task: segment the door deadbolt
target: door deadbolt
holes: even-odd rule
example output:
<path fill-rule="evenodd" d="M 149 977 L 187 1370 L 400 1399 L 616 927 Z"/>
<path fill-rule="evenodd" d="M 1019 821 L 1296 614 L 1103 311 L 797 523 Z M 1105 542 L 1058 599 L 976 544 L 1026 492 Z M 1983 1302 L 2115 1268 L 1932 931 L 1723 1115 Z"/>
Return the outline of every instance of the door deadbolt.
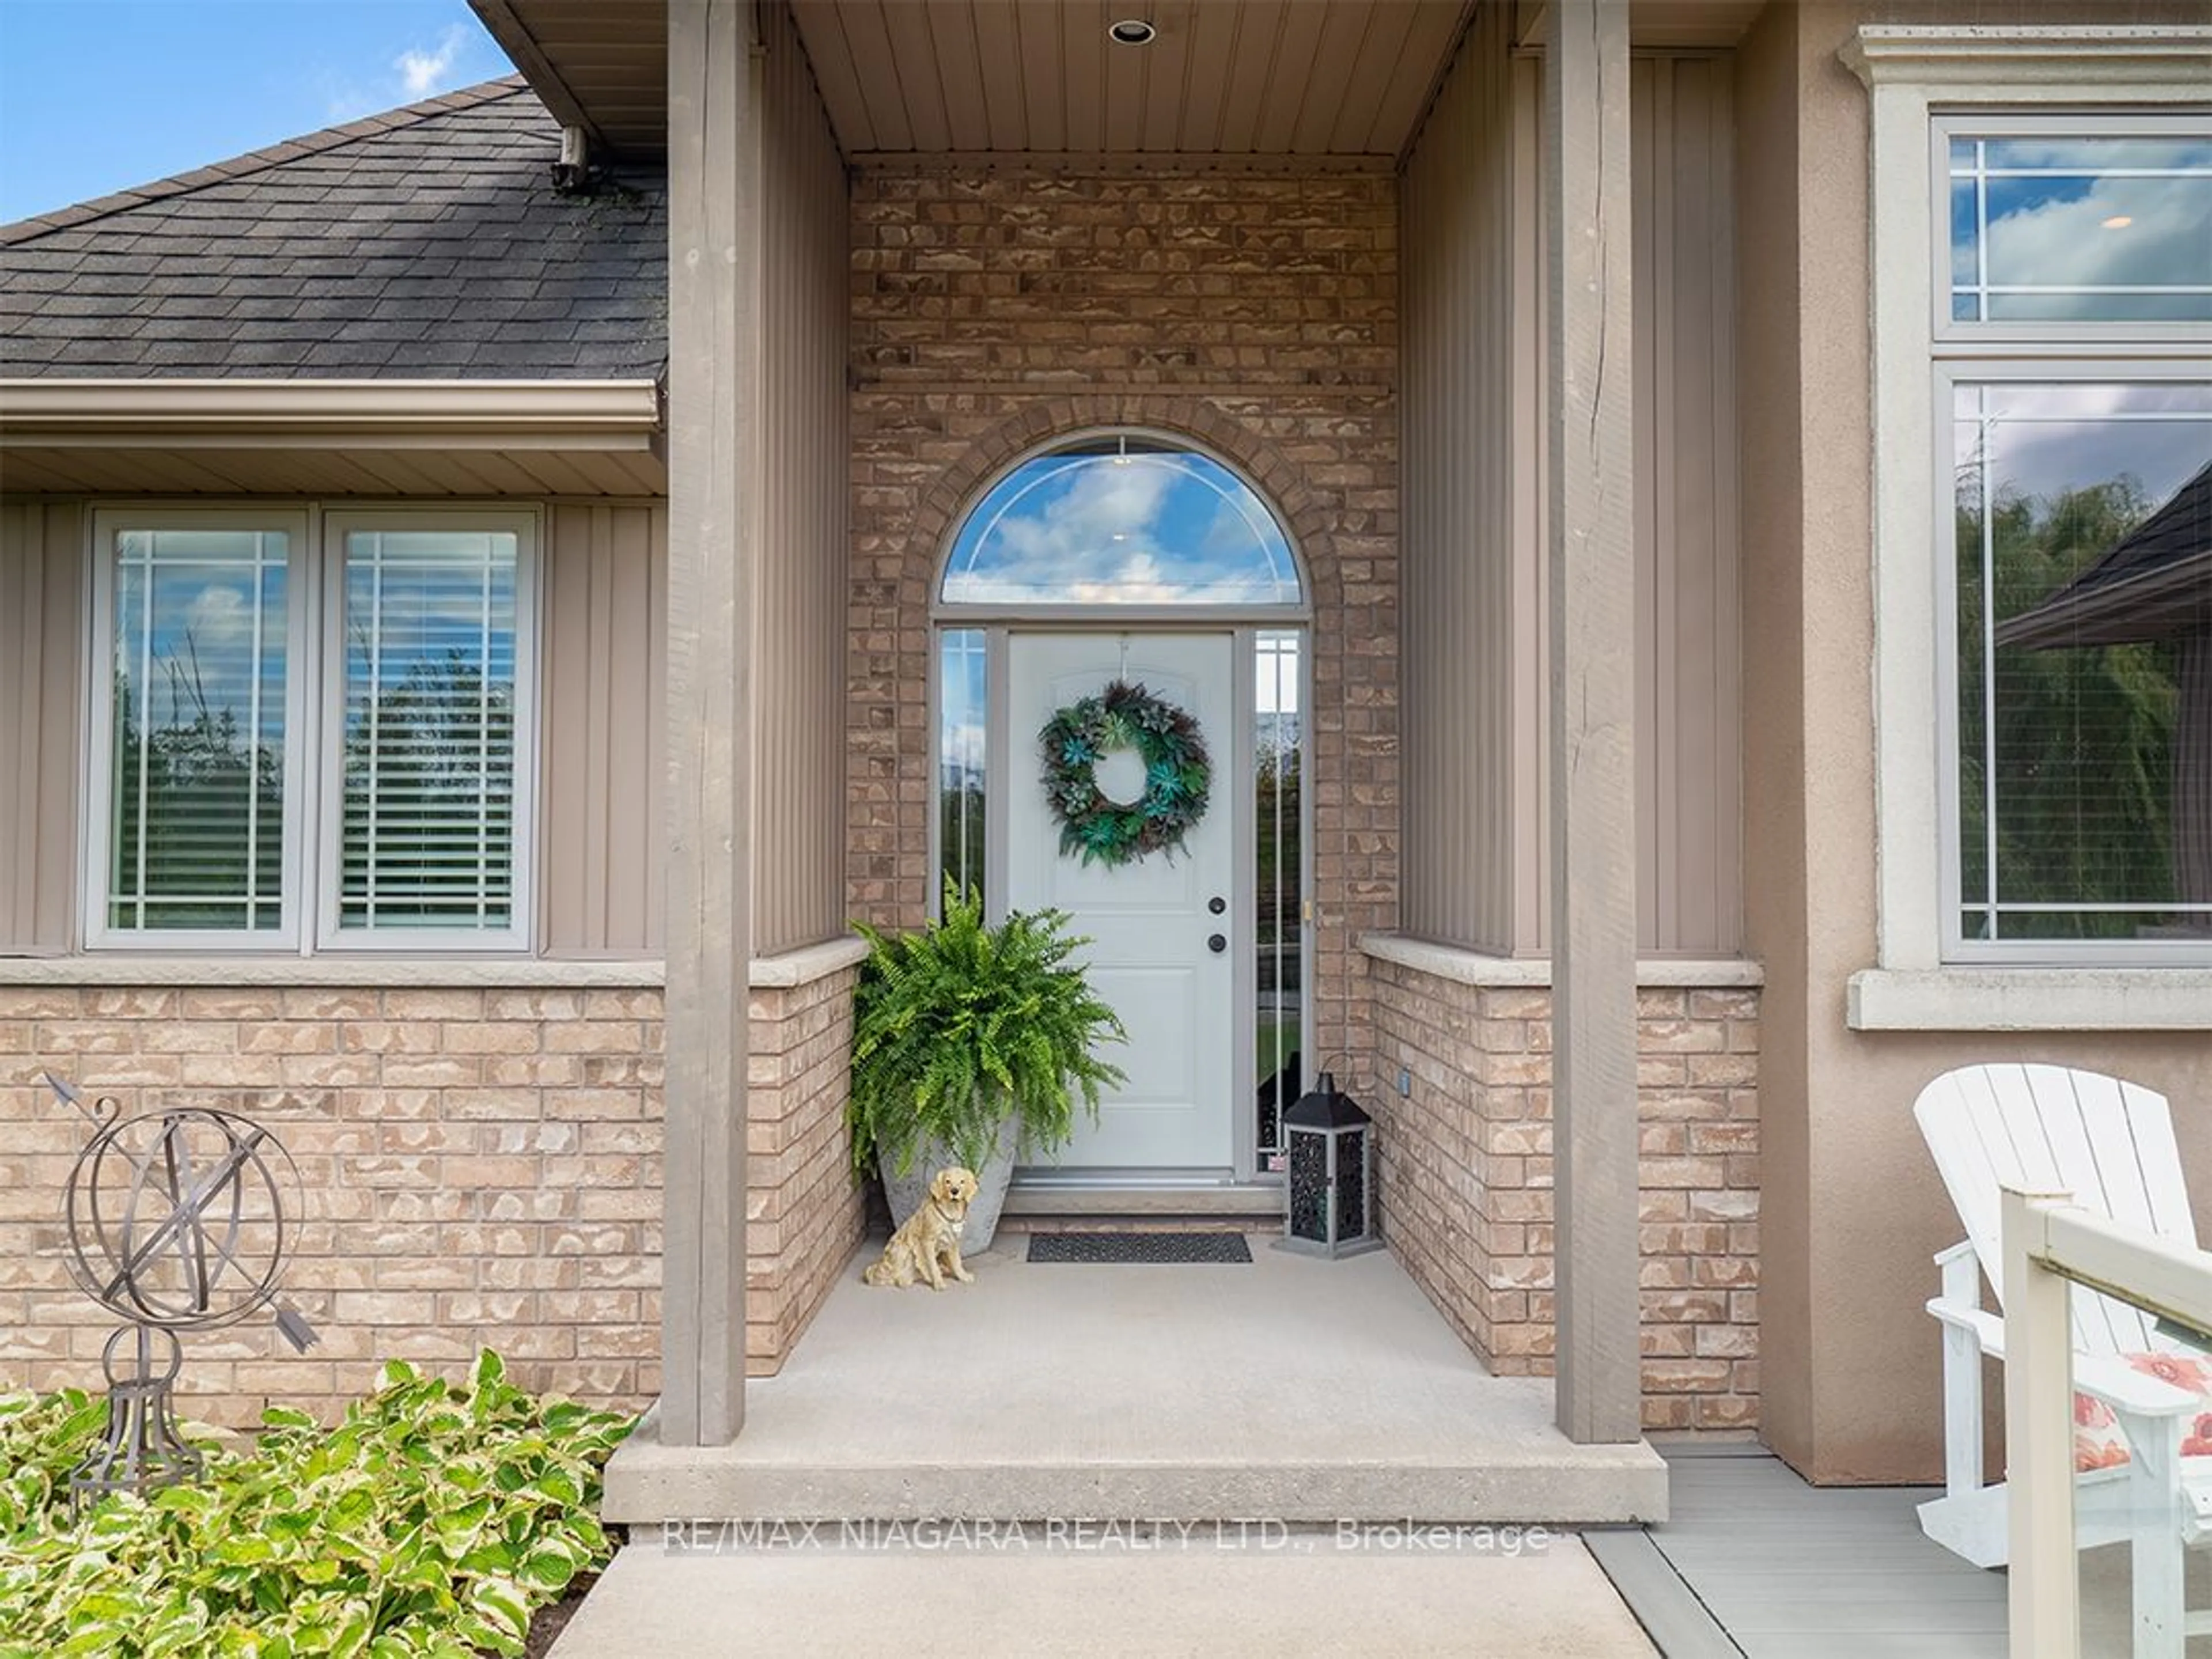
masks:
<path fill-rule="evenodd" d="M 1208 901 L 1207 908 L 1212 915 L 1219 915 L 1224 913 L 1226 907 L 1226 902 L 1223 897 L 1217 896 Z"/>

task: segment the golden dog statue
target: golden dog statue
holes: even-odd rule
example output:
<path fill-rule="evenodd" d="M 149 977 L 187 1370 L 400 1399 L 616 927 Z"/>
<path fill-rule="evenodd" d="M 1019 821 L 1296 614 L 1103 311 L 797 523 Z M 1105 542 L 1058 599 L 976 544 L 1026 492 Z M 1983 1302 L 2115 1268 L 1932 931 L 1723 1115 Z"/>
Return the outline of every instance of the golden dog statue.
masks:
<path fill-rule="evenodd" d="M 940 1170 L 930 1182 L 923 1202 L 890 1238 L 879 1261 L 864 1271 L 864 1281 L 872 1286 L 908 1287 L 919 1279 L 936 1291 L 945 1289 L 945 1275 L 962 1282 L 973 1282 L 974 1276 L 963 1265 L 960 1253 L 960 1237 L 968 1209 L 978 1190 L 978 1178 L 968 1169 L 955 1166 Z"/>

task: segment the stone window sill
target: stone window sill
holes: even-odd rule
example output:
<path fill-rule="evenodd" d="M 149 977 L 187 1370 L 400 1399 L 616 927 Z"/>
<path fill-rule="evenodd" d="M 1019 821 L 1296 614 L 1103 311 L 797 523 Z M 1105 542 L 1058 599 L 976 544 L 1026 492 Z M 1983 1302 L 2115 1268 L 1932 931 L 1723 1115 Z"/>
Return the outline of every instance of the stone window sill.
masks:
<path fill-rule="evenodd" d="M 1851 1029 L 1861 1030 L 2083 1031 L 2212 1030 L 2212 969 L 2177 968 L 1996 969 L 1948 968 L 1930 970 L 1863 969 L 1851 975 L 1848 987 L 1847 1020 Z"/>

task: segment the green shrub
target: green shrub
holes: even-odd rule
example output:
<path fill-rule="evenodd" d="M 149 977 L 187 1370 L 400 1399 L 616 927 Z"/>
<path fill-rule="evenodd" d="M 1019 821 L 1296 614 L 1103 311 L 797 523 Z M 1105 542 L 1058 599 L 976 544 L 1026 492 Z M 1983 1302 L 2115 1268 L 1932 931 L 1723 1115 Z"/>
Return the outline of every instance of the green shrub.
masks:
<path fill-rule="evenodd" d="M 63 1659 L 79 1655 L 290 1659 L 311 1656 L 521 1655 L 530 1613 L 611 1554 L 595 1516 L 603 1463 L 634 1419 L 567 1401 L 539 1401 L 507 1382 L 498 1355 L 481 1352 L 465 1384 L 422 1376 L 404 1363 L 387 1364 L 375 1394 L 353 1405 L 334 1431 L 297 1411 L 271 1407 L 250 1451 L 214 1457 L 200 1483 L 104 1499 L 72 1522 L 67 1508 L 67 1477 L 105 1421 L 105 1405 L 71 1389 L 55 1395 L 0 1395 L 0 1659 Z"/>
<path fill-rule="evenodd" d="M 932 1141 L 947 1147 L 969 1170 L 981 1170 L 1009 1115 L 1018 1120 L 1022 1145 L 1034 1152 L 1051 1152 L 1070 1139 L 1077 1098 L 1095 1116 L 1102 1089 L 1125 1081 L 1123 1072 L 1093 1052 L 1103 1042 L 1127 1040 L 1121 1022 L 1069 957 L 1091 940 L 1068 933 L 1069 916 L 1054 909 L 1012 914 L 994 927 L 983 923 L 980 896 L 946 880 L 941 921 L 894 939 L 856 922 L 871 948 L 858 985 L 848 1118 L 854 1171 L 866 1174 L 878 1161 L 901 1176 L 910 1170 L 918 1148 Z"/>

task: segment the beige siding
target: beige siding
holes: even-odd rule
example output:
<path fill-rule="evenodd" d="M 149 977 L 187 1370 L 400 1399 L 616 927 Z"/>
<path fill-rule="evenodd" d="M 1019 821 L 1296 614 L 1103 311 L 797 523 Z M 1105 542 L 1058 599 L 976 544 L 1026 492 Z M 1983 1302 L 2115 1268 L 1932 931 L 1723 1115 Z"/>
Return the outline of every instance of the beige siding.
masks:
<path fill-rule="evenodd" d="M 1404 607 L 1406 789 L 1403 926 L 1410 932 L 1490 951 L 1529 953 L 1547 949 L 1544 770 L 1543 368 L 1537 125 L 1541 75 L 1530 58 L 1508 59 L 1493 17 L 1480 13 L 1404 172 Z M 1647 954 L 1727 955 L 1740 948 L 1740 814 L 1729 69 L 1726 58 L 1648 57 L 1636 60 L 1632 86 L 1636 183 L 1639 950 Z"/>
<path fill-rule="evenodd" d="M 761 113 L 763 235 L 762 239 L 762 548 L 757 599 L 753 951 L 767 955 L 842 933 L 845 923 L 843 851 L 845 644 L 848 472 L 848 191 L 843 167 L 786 7 L 764 4 L 760 14 L 765 53 Z"/>
<path fill-rule="evenodd" d="M 1636 502 L 1638 584 L 1638 944 L 1649 953 L 1730 954 L 1740 945 L 1739 631 L 1734 383 L 1731 66 L 1726 59 L 1662 58 L 1635 61 L 1632 70 L 1632 165 L 1635 177 Z"/>
<path fill-rule="evenodd" d="M 544 952 L 556 957 L 655 955 L 662 939 L 665 655 L 667 570 L 665 510 L 659 505 L 563 505 L 548 513 L 545 585 L 542 901 Z"/>
<path fill-rule="evenodd" d="M 0 503 L 0 954 L 47 954 L 66 951 L 72 939 L 75 882 L 83 576 L 81 508 L 72 503 L 49 504 L 21 500 Z"/>
<path fill-rule="evenodd" d="M 1529 937 L 1517 903 L 1518 873 L 1533 856 L 1534 643 L 1537 568 L 1528 473 L 1541 431 L 1518 415 L 1534 394 L 1538 328 L 1531 287 L 1516 282 L 1516 222 L 1526 227 L 1532 202 L 1516 189 L 1528 159 L 1517 146 L 1506 13 L 1494 7 L 1479 13 L 1401 178 L 1403 383 L 1403 925 L 1413 933 L 1504 952 Z"/>

